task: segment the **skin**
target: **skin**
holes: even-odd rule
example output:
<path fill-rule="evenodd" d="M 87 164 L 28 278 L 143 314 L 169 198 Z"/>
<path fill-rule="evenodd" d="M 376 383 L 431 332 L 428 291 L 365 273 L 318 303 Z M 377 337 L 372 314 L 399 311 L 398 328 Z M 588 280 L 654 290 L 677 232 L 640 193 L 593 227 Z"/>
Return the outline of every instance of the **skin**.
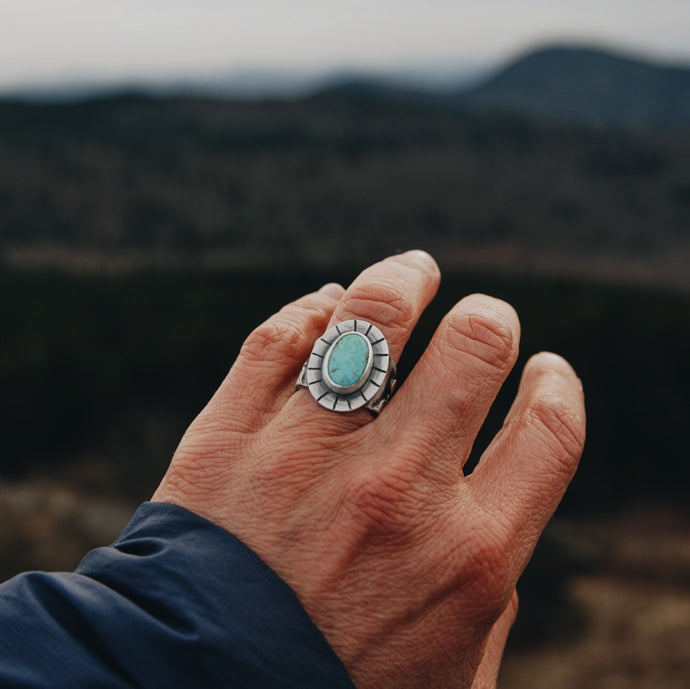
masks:
<path fill-rule="evenodd" d="M 248 336 L 240 355 L 213 398 L 188 429 L 153 499 L 177 504 L 209 519 L 244 541 L 290 585 L 340 658 L 358 689 L 455 688 L 494 688 L 505 641 L 517 611 L 516 583 L 577 467 L 586 435 L 582 385 L 567 362 L 555 354 L 541 353 L 531 358 L 525 367 L 517 396 L 504 424 L 470 475 L 463 475 L 463 466 L 494 398 L 517 359 L 520 328 L 516 312 L 506 303 L 481 294 L 464 297 L 444 318 L 415 369 L 376 420 L 365 409 L 342 415 L 319 407 L 306 389 L 295 390 L 295 382 L 316 338 L 334 323 L 353 318 L 371 321 L 384 332 L 396 361 L 417 321 L 439 286 L 440 271 L 428 253 L 415 251 L 389 258 L 365 270 L 346 291 L 333 283 L 283 308 Z"/>

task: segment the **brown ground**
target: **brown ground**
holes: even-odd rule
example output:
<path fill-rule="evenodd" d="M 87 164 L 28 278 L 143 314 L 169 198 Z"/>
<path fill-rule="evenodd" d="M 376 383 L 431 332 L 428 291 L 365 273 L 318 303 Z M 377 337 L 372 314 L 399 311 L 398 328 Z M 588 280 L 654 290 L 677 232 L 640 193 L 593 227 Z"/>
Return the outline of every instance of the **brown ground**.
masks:
<path fill-rule="evenodd" d="M 668 508 L 636 508 L 617 518 L 582 524 L 561 522 L 553 525 L 571 541 L 589 549 L 594 571 L 576 576 L 568 582 L 567 590 L 571 603 L 583 614 L 584 624 L 577 634 L 569 640 L 509 652 L 505 658 L 499 688 L 505 689 L 687 689 L 690 685 L 690 522 L 686 516 Z"/>
<path fill-rule="evenodd" d="M 687 689 L 690 685 L 690 591 L 667 586 L 612 577 L 590 577 L 574 579 L 571 588 L 573 598 L 587 613 L 589 624 L 577 641 L 511 653 L 505 658 L 499 688 L 504 689 Z"/>
<path fill-rule="evenodd" d="M 500 689 L 685 689 L 690 688 L 690 516 L 657 506 L 653 508 L 636 508 L 617 518 L 584 523 L 559 520 L 551 527 L 551 536 L 584 555 L 590 565 L 567 582 L 566 596 L 569 607 L 577 611 L 582 623 L 570 634 L 560 634 L 548 643 L 524 644 L 507 652 L 499 684 Z M 129 518 L 135 506 L 102 496 L 87 498 L 62 482 L 44 479 L 14 484 L 0 482 L 0 580 L 18 571 L 35 568 L 61 570 L 72 569 L 87 549 L 112 542 Z"/>

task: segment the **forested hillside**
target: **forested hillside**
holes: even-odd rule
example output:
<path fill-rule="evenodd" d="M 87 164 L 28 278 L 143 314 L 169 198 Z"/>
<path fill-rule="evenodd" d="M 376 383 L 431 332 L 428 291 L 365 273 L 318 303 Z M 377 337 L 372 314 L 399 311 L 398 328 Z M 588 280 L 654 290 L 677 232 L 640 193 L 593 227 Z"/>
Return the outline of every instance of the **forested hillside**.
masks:
<path fill-rule="evenodd" d="M 364 262 L 394 250 L 420 245 L 438 254 L 447 266 L 479 264 L 524 271 L 557 268 L 558 272 L 645 275 L 672 282 L 686 279 L 683 259 L 690 249 L 690 132 L 631 134 L 543 125 L 505 117 L 474 116 L 436 105 L 373 102 L 345 96 L 291 102 L 242 104 L 211 101 L 123 97 L 66 105 L 0 104 L 0 248 L 7 258 L 75 255 L 130 259 L 153 257 L 231 265 L 327 265 Z"/>

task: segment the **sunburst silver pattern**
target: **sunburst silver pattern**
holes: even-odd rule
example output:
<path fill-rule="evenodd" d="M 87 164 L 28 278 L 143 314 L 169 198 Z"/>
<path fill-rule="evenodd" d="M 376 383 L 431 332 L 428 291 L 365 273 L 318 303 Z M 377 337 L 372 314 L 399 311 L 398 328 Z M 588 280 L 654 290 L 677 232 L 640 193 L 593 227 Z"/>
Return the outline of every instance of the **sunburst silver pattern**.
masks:
<path fill-rule="evenodd" d="M 304 366 L 298 382 L 298 387 L 306 387 L 317 402 L 324 408 L 339 412 L 348 412 L 364 407 L 377 415 L 391 396 L 395 386 L 395 367 L 390 355 L 388 344 L 382 332 L 371 323 L 361 320 L 349 320 L 337 324 L 316 340 L 310 356 Z M 336 346 L 348 333 L 357 334 L 367 343 L 366 360 L 362 360 L 361 375 L 352 380 L 349 385 L 339 385 L 333 381 L 328 369 L 328 362 Z"/>

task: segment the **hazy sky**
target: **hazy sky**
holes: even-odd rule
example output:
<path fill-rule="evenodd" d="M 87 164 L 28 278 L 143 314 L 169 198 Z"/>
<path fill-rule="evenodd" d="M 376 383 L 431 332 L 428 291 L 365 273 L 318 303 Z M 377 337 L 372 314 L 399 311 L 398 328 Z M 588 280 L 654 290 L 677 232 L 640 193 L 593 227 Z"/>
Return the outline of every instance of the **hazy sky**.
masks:
<path fill-rule="evenodd" d="M 72 0 L 0 0 L 0 88 L 76 77 L 113 79 L 158 76 L 181 76 L 208 71 L 229 71 L 250 67 L 322 68 L 347 67 L 387 68 L 425 63 L 446 64 L 502 59 L 540 42 L 568 39 L 611 43 L 622 48 L 636 48 L 659 57 L 690 61 L 690 0 L 419 0 Z"/>

